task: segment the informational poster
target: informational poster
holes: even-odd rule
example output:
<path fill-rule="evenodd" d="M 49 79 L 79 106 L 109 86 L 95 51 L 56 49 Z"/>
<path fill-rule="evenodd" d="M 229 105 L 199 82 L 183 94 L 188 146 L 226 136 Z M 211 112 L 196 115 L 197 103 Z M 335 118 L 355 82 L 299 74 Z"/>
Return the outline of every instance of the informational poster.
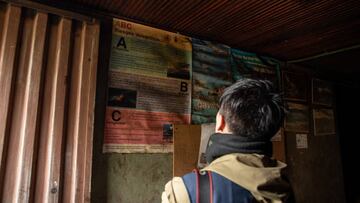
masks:
<path fill-rule="evenodd" d="M 332 135 L 336 134 L 335 128 L 335 124 L 334 113 L 333 109 L 328 109 L 323 108 L 319 109 L 314 109 L 313 112 L 314 124 L 314 128 L 315 136 L 322 135 Z"/>
<path fill-rule="evenodd" d="M 286 114 L 285 121 L 285 131 L 298 132 L 309 132 L 309 108 L 307 105 L 289 102 L 288 103 L 288 108 L 289 112 Z"/>
<path fill-rule="evenodd" d="M 283 83 L 284 97 L 286 100 L 299 101 L 303 101 L 303 102 L 307 101 L 308 87 L 307 82 L 308 80 L 305 74 L 283 71 L 282 73 L 283 79 Z"/>
<path fill-rule="evenodd" d="M 205 41 L 192 38 L 193 48 L 193 78 L 192 113 L 192 123 L 196 124 L 209 123 L 215 122 L 216 114 L 218 110 L 219 97 L 221 96 L 225 88 L 229 86 L 233 83 L 232 72 L 230 58 L 230 47 L 221 44 L 217 44 Z"/>
<path fill-rule="evenodd" d="M 114 19 L 109 75 L 108 102 L 106 111 L 105 132 L 103 151 L 108 152 L 131 153 L 166 153 L 172 151 L 172 124 L 190 124 L 191 92 L 192 47 L 190 38 L 181 35 L 122 20 Z"/>
<path fill-rule="evenodd" d="M 236 49 L 231 49 L 233 74 L 234 79 L 237 80 L 242 78 L 265 79 L 271 81 L 277 89 L 280 87 L 280 62 L 272 58 L 268 57 L 260 56 L 256 54 L 243 51 Z"/>
<path fill-rule="evenodd" d="M 324 105 L 328 106 L 332 106 L 334 97 L 333 89 L 331 83 L 330 83 L 326 81 L 317 79 L 313 79 L 312 82 L 312 100 L 314 104 Z"/>

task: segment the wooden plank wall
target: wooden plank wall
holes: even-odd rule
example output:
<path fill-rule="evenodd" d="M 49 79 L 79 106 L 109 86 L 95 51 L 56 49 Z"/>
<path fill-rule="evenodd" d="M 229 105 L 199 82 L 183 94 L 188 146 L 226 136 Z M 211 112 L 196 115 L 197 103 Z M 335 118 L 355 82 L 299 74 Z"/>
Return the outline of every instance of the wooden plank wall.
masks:
<path fill-rule="evenodd" d="M 97 22 L 77 20 L 61 14 L 44 11 L 44 9 L 28 8 L 29 1 L 24 1 L 27 5 L 9 3 L 0 1 L 0 160 L 0 202 L 90 202 L 90 185 L 94 111 L 98 49 L 99 26 Z"/>

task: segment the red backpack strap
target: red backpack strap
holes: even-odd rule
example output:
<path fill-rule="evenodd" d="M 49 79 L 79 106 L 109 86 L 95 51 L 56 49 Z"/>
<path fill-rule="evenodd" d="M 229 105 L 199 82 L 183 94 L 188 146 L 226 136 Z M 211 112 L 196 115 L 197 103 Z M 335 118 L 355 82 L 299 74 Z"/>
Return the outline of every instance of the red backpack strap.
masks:
<path fill-rule="evenodd" d="M 194 169 L 193 172 L 195 173 L 196 177 L 196 203 L 213 203 L 213 191 L 212 176 L 210 171 L 205 171 L 199 172 L 199 170 L 198 169 Z"/>
<path fill-rule="evenodd" d="M 211 171 L 207 171 L 209 179 L 210 194 L 209 195 L 210 203 L 213 203 L 213 184 Z"/>
<path fill-rule="evenodd" d="M 196 203 L 200 203 L 200 197 L 199 193 L 200 189 L 199 182 L 199 171 L 198 169 L 194 169 L 193 172 L 195 173 L 196 177 Z"/>

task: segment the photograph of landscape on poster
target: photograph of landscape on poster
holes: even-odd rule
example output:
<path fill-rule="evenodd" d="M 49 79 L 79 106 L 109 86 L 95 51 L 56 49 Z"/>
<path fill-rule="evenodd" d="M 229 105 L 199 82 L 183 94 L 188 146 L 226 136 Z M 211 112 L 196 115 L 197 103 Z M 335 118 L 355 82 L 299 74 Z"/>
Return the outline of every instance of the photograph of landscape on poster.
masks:
<path fill-rule="evenodd" d="M 332 135 L 336 133 L 335 128 L 334 112 L 333 109 L 315 109 L 313 110 L 314 126 L 314 131 L 316 136 L 319 135 Z"/>
<path fill-rule="evenodd" d="M 332 106 L 334 97 L 333 89 L 331 83 L 330 83 L 326 81 L 317 79 L 313 79 L 312 82 L 312 95 L 313 103 L 316 104 L 324 105 L 328 106 Z"/>
<path fill-rule="evenodd" d="M 285 123 L 285 131 L 300 132 L 309 132 L 309 107 L 305 105 L 296 103 L 288 102 L 288 111 L 290 111 L 286 114 Z"/>
<path fill-rule="evenodd" d="M 196 124 L 209 123 L 215 122 L 216 114 L 218 110 L 218 104 L 219 98 L 223 92 L 224 89 L 233 83 L 232 72 L 230 64 L 230 48 L 225 45 L 209 42 L 192 38 L 193 48 L 193 81 L 192 104 L 192 123 Z"/>
<path fill-rule="evenodd" d="M 307 101 L 307 95 L 308 93 L 307 88 L 308 90 L 307 78 L 305 74 L 296 73 L 284 71 L 282 72 L 284 97 L 286 100 L 299 101 Z"/>
<path fill-rule="evenodd" d="M 231 49 L 231 59 L 233 72 L 233 76 L 235 81 L 242 78 L 265 79 L 271 81 L 274 85 L 277 90 L 280 86 L 280 62 L 272 58 L 268 57 L 260 56 L 256 54 L 243 51 L 236 49 Z"/>

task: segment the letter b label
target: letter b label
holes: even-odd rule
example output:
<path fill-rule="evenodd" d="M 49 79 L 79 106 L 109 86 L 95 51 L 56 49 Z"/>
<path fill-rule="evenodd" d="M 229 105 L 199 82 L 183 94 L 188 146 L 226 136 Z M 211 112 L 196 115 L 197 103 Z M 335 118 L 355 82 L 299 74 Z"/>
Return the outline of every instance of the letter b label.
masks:
<path fill-rule="evenodd" d="M 183 92 L 187 92 L 188 90 L 188 83 L 184 82 L 181 82 L 180 85 L 180 91 Z"/>

